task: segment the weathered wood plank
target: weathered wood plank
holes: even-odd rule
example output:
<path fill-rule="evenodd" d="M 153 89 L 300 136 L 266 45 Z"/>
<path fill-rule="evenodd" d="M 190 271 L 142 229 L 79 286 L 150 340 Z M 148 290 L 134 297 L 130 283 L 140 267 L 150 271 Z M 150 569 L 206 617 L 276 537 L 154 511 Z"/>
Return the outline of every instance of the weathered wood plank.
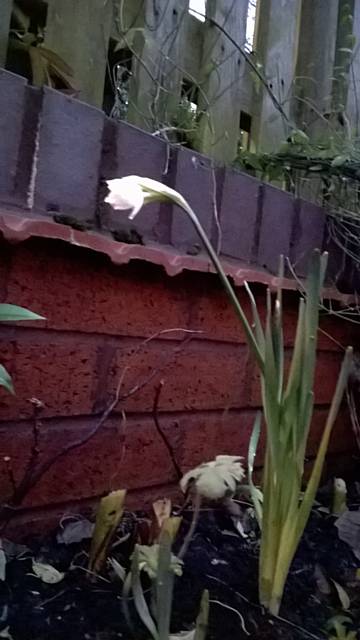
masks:
<path fill-rule="evenodd" d="M 324 129 L 325 122 L 320 118 L 322 114 L 330 111 L 332 99 L 332 86 L 334 70 L 339 4 L 338 0 L 333 0 L 329 4 L 328 0 L 303 0 L 300 27 L 298 54 L 294 87 L 292 110 L 294 119 L 298 127 L 307 131 L 311 136 Z"/>
<path fill-rule="evenodd" d="M 190 14 L 188 14 L 186 18 L 187 23 L 185 27 L 186 37 L 186 44 L 184 54 L 184 65 L 185 75 L 190 81 L 195 80 L 196 84 L 200 81 L 199 74 L 200 76 L 201 60 L 205 27 L 204 23 L 200 21 Z"/>
<path fill-rule="evenodd" d="M 143 16 L 143 0 L 125 0 L 122 2 L 119 0 L 114 0 L 114 18 L 112 22 L 111 34 L 111 38 L 117 41 L 119 48 L 132 47 L 134 39 L 137 29 L 141 27 Z"/>
<path fill-rule="evenodd" d="M 103 135 L 104 114 L 100 110 L 45 87 L 43 91 L 42 111 L 40 115 L 38 135 L 38 151 L 34 159 L 33 171 L 34 181 L 34 207 L 36 211 L 49 215 L 56 213 L 64 214 L 83 220 L 94 220 L 97 203 L 97 194 Z"/>
<path fill-rule="evenodd" d="M 52 49 L 64 59 L 72 68 L 74 72 L 74 84 L 79 90 L 79 98 L 95 106 L 102 106 L 108 47 L 113 15 L 113 0 L 63 0 L 59 2 L 55 0 L 49 0 L 45 44 L 48 48 Z"/>
<path fill-rule="evenodd" d="M 346 112 L 349 119 L 351 129 L 353 134 L 358 137 L 360 133 L 360 4 L 359 0 L 356 0 L 354 8 L 353 25 L 353 33 L 355 41 L 350 69 L 349 80 L 349 86 L 348 90 Z"/>
<path fill-rule="evenodd" d="M 239 51 L 229 40 L 210 20 L 205 27 L 202 61 L 201 81 L 202 91 L 199 97 L 199 107 L 204 113 L 200 120 L 200 127 L 198 145 L 200 151 L 209 155 L 220 162 L 232 162 L 236 156 L 238 146 L 241 103 L 241 84 L 246 64 Z M 221 25 L 226 31 L 241 46 L 245 45 L 246 35 L 246 24 L 248 5 L 248 0 L 208 0 L 207 7 L 207 16 Z"/>
<path fill-rule="evenodd" d="M 346 107 L 347 96 L 348 92 L 350 67 L 353 53 L 353 33 L 354 23 L 353 16 L 355 8 L 355 0 L 339 0 L 338 26 L 337 33 L 334 72 L 333 93 L 333 111 L 344 111 Z"/>
<path fill-rule="evenodd" d="M 123 122 L 116 122 L 111 119 L 106 119 L 103 141 L 103 150 L 101 172 L 101 180 L 117 178 L 132 174 L 151 178 L 162 182 L 163 172 L 167 162 L 167 144 L 157 136 L 153 136 Z M 160 204 L 155 202 L 146 207 L 146 215 L 136 217 L 135 221 L 128 221 L 126 216 L 119 216 L 117 211 L 113 211 L 107 203 L 100 203 L 101 227 L 119 231 L 126 229 L 135 229 L 146 242 L 150 239 L 166 242 L 166 239 L 158 235 L 157 223 L 159 222 Z M 169 215 L 168 225 L 170 229 L 170 216 Z"/>
<path fill-rule="evenodd" d="M 258 210 L 261 205 L 260 188 L 260 182 L 254 178 L 246 174 L 227 168 L 225 171 L 220 209 L 221 239 L 221 254 L 248 262 L 252 259 L 256 233 L 256 227 L 258 219 Z"/>
<path fill-rule="evenodd" d="M 13 0 L 1 0 L 0 7 L 0 66 L 5 66 L 6 57 L 8 42 L 8 38 L 10 22 L 11 13 L 13 4 Z"/>
<path fill-rule="evenodd" d="M 290 98 L 295 71 L 301 4 L 301 0 L 261 0 L 259 9 L 255 47 L 258 59 L 263 66 L 263 73 L 267 80 L 269 87 L 280 103 L 286 115 L 290 112 Z M 257 148 L 263 151 L 275 151 L 288 133 L 288 127 L 285 119 L 275 107 L 269 94 L 264 87 L 261 87 L 258 94 L 254 95 L 254 109 L 253 138 Z"/>
<path fill-rule="evenodd" d="M 201 64 L 202 45 L 203 41 L 204 24 L 189 13 L 183 16 L 185 23 L 183 27 L 186 35 L 186 39 L 183 54 L 184 77 L 190 82 L 198 84 Z M 125 0 L 124 4 L 119 7 L 115 14 L 111 36 L 117 43 L 117 48 L 128 48 L 133 49 L 136 34 L 141 25 L 143 0 Z M 119 10 L 122 6 L 122 11 Z"/>
<path fill-rule="evenodd" d="M 0 131 L 1 135 L 0 154 L 0 192 L 2 201 L 10 202 L 16 194 L 16 177 L 18 166 L 19 157 L 25 153 L 21 149 L 21 142 L 22 126 L 25 110 L 26 88 L 27 83 L 26 79 L 1 69 L 0 70 Z"/>
<path fill-rule="evenodd" d="M 147 130 L 152 131 L 171 125 L 173 114 L 180 97 L 184 63 L 185 39 L 189 0 L 170 0 L 165 3 L 158 0 L 144 0 L 142 14 L 142 29 L 137 32 L 134 41 L 134 53 L 132 69 L 132 79 L 130 83 L 128 121 Z"/>

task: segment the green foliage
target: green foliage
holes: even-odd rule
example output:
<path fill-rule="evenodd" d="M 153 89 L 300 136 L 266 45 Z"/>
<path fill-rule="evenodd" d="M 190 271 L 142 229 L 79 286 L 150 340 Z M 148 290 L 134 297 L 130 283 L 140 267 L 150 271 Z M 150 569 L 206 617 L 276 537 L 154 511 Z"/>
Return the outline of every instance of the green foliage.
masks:
<path fill-rule="evenodd" d="M 22 307 L 16 305 L 1 303 L 0 306 L 0 322 L 12 322 L 28 320 L 43 320 L 44 318 L 33 312 Z"/>
<path fill-rule="evenodd" d="M 270 154 L 257 153 L 248 151 L 241 151 L 235 163 L 239 167 L 248 171 L 255 172 L 258 177 L 269 182 L 282 180 L 285 187 L 289 184 L 289 190 L 300 192 L 304 176 L 309 180 L 313 176 L 322 180 L 324 189 L 320 191 L 322 199 L 329 189 L 329 183 L 333 183 L 336 188 L 341 188 L 342 180 L 357 180 L 360 167 L 360 150 L 354 138 L 341 135 L 336 131 L 326 128 L 326 133 L 315 141 L 311 140 L 304 131 L 297 129 L 292 131 L 285 142 L 281 144 L 277 152 Z"/>
<path fill-rule="evenodd" d="M 130 594 L 132 594 L 136 611 L 142 622 L 154 640 L 169 640 L 177 637 L 170 635 L 170 628 L 174 581 L 175 575 L 181 575 L 182 569 L 182 562 L 172 554 L 171 548 L 172 542 L 172 537 L 165 526 L 160 534 L 159 543 L 151 546 L 136 545 L 132 558 L 131 569 L 124 583 L 123 594 L 124 613 L 130 628 L 132 624 L 128 604 Z M 204 640 L 206 635 L 209 606 L 209 597 L 206 590 L 203 595 L 195 629 L 189 635 L 190 640 Z M 151 606 L 147 603 L 141 580 L 141 572 L 147 573 L 151 580 Z"/>
<path fill-rule="evenodd" d="M 352 630 L 348 630 L 348 626 L 352 624 L 352 620 L 347 616 L 339 615 L 335 616 L 328 621 L 326 628 L 329 633 L 328 640 L 356 640 L 357 636 L 356 631 Z"/>
<path fill-rule="evenodd" d="M 199 120 L 199 115 L 195 103 L 192 102 L 191 97 L 183 96 L 176 108 L 172 118 L 172 124 L 176 130 L 177 141 L 186 145 L 190 148 L 195 148 L 199 127 L 198 118 Z"/>
<path fill-rule="evenodd" d="M 14 389 L 11 377 L 3 365 L 0 365 L 0 386 L 1 386 L 7 389 L 10 393 L 14 394 Z"/>
<path fill-rule="evenodd" d="M 38 320 L 45 319 L 41 317 L 41 316 L 21 307 L 14 305 L 2 303 L 0 306 L 0 322 L 11 322 L 27 320 Z M 14 390 L 11 378 L 5 368 L 0 364 L 0 385 L 7 389 L 9 392 L 13 394 Z"/>
<path fill-rule="evenodd" d="M 158 182 L 134 176 L 132 180 L 144 196 L 143 202 L 156 200 L 173 202 L 185 211 L 200 237 L 242 326 L 250 349 L 257 363 L 261 378 L 262 403 L 267 435 L 263 484 L 263 504 L 258 496 L 254 503 L 261 527 L 261 542 L 259 576 L 259 594 L 261 603 L 274 614 L 278 613 L 288 572 L 299 542 L 309 517 L 318 487 L 330 436 L 343 396 L 351 366 L 352 348 L 347 349 L 311 475 L 304 492 L 302 487 L 307 440 L 312 419 L 314 396 L 313 390 L 319 317 L 319 306 L 327 264 L 327 255 L 315 250 L 311 261 L 305 299 L 300 299 L 296 337 L 288 376 L 285 381 L 285 352 L 283 343 L 281 282 L 283 275 L 283 263 L 279 275 L 279 289 L 274 303 L 269 290 L 267 297 L 267 318 L 263 329 L 254 296 L 248 288 L 253 318 L 252 325 L 248 320 L 233 288 L 223 269 L 218 257 L 195 213 L 180 194 Z M 117 197 L 119 201 L 131 194 L 129 180 L 123 179 L 122 185 L 117 183 Z M 249 455 L 251 472 L 253 463 L 260 422 L 258 417 Z M 133 218 L 141 207 L 130 213 Z M 251 479 L 253 497 L 254 486 Z"/>
<path fill-rule="evenodd" d="M 305 299 L 300 300 L 296 337 L 287 382 L 284 378 L 285 353 L 283 343 L 282 316 L 282 298 L 280 289 L 274 304 L 269 293 L 267 301 L 267 316 L 264 330 L 259 321 L 255 303 L 252 299 L 256 337 L 263 363 L 261 375 L 262 401 L 267 437 L 263 483 L 263 508 L 251 483 L 254 504 L 261 528 L 259 579 L 260 602 L 274 614 L 278 613 L 288 572 L 311 511 L 320 479 L 328 443 L 346 385 L 351 363 L 351 349 L 347 351 L 313 469 L 304 493 L 302 487 L 307 440 L 312 418 L 314 397 L 313 388 L 316 360 L 316 353 L 320 298 L 326 269 L 327 255 L 315 252 L 310 267 Z M 259 424 L 257 419 L 254 434 L 255 443 L 258 437 Z M 252 462 L 254 454 L 254 441 L 252 441 L 249 455 Z"/>
<path fill-rule="evenodd" d="M 262 180 L 275 183 L 296 196 L 313 201 L 327 210 L 329 229 L 336 242 L 355 263 L 360 264 L 360 205 L 358 196 L 360 185 L 360 144 L 356 132 L 351 131 L 344 112 L 329 114 L 329 119 L 323 118 L 323 133 L 312 141 L 303 130 L 294 130 L 275 153 L 265 154 L 240 150 L 235 164 L 243 170 L 248 171 Z"/>

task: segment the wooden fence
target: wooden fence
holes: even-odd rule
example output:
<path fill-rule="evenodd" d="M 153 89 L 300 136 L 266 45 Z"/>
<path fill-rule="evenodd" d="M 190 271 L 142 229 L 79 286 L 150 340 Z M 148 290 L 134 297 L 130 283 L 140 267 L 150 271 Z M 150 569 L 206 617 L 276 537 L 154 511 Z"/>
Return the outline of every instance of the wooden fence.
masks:
<path fill-rule="evenodd" d="M 73 82 L 81 99 L 94 106 L 105 106 L 108 113 L 114 105 L 113 83 L 117 84 L 116 99 L 124 102 L 120 116 L 150 132 L 156 131 L 173 141 L 175 135 L 173 127 L 179 126 L 179 103 L 186 102 L 191 126 L 191 109 L 197 109 L 196 130 L 183 132 L 183 136 L 192 135 L 192 147 L 221 162 L 231 162 L 237 156 L 242 129 L 245 143 L 266 151 L 274 151 L 294 127 L 316 132 L 325 120 L 344 112 L 352 130 L 357 130 L 360 123 L 356 86 L 360 73 L 360 53 L 356 43 L 360 34 L 360 0 L 257 0 L 255 40 L 251 51 L 244 50 L 249 0 L 206 0 L 206 21 L 201 21 L 189 13 L 189 0 L 50 0 L 46 0 L 47 10 L 44 45 L 62 57 L 74 70 Z M 5 62 L 11 12 L 14 0 L 2 0 L 0 10 L 0 65 Z"/>

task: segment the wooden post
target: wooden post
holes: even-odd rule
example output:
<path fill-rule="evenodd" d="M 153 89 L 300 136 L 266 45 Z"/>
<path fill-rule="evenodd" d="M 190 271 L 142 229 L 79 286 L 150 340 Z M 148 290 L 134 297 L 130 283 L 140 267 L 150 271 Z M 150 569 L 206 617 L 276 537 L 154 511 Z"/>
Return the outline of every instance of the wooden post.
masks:
<path fill-rule="evenodd" d="M 353 53 L 351 57 L 349 77 L 349 85 L 347 97 L 346 114 L 349 120 L 351 133 L 354 137 L 358 138 L 360 134 L 360 51 L 360 3 L 355 1 L 353 21 L 353 30 L 354 42 Z"/>
<path fill-rule="evenodd" d="M 173 113 L 180 99 L 185 53 L 185 40 L 189 0 L 169 0 L 165 3 L 157 0 L 144 0 L 142 11 L 142 29 L 137 32 L 134 41 L 133 61 L 129 95 L 128 121 L 139 126 L 144 129 L 152 131 L 171 126 Z"/>
<path fill-rule="evenodd" d="M 266 78 L 268 85 L 281 105 L 287 117 L 290 113 L 290 98 L 295 72 L 301 4 L 301 0 L 260 0 L 258 11 L 257 30 L 255 48 L 258 61 L 263 65 L 262 72 Z M 257 148 L 262 151 L 275 152 L 281 143 L 287 136 L 291 126 L 276 108 L 269 94 L 264 87 L 260 87 L 258 91 L 254 93 L 254 103 L 253 138 Z"/>
<path fill-rule="evenodd" d="M 74 85 L 79 91 L 80 99 L 98 107 L 102 107 L 108 48 L 113 12 L 113 0 L 60 0 L 49 0 L 45 42 L 45 46 L 53 50 L 65 60 L 72 68 L 74 72 Z"/>
<path fill-rule="evenodd" d="M 350 66 L 349 81 L 349 85 L 347 99 L 347 104 L 346 113 L 349 120 L 352 134 L 358 138 L 360 134 L 360 1 L 356 0 L 354 8 L 353 31 L 355 41 L 355 45 L 353 49 L 353 54 Z"/>
<path fill-rule="evenodd" d="M 353 36 L 354 21 L 353 17 L 355 6 L 355 0 L 339 0 L 338 24 L 336 45 L 334 74 L 333 91 L 333 109 L 335 112 L 344 111 L 346 106 L 349 82 L 349 75 L 351 62 L 353 54 L 354 34 Z"/>
<path fill-rule="evenodd" d="M 298 128 L 304 130 L 312 136 L 323 130 L 326 124 L 321 116 L 330 111 L 332 100 L 332 87 L 335 59 L 339 3 L 338 0 L 332 0 L 329 4 L 328 0 L 303 0 L 302 6 L 297 64 L 293 91 L 292 114 Z"/>
<path fill-rule="evenodd" d="M 7 50 L 8 42 L 8 38 L 13 0 L 1 0 L 0 7 L 0 68 L 5 66 Z"/>
<path fill-rule="evenodd" d="M 204 112 L 200 119 L 200 128 L 197 149 L 218 161 L 224 163 L 233 161 L 237 155 L 240 129 L 241 94 L 242 79 L 245 72 L 246 63 L 240 52 L 218 28 L 212 23 L 211 19 L 217 22 L 242 48 L 245 44 L 246 38 L 246 25 L 248 5 L 248 0 L 207 0 L 207 16 L 211 20 L 205 24 L 205 29 L 201 70 L 201 92 L 199 96 L 199 110 Z"/>

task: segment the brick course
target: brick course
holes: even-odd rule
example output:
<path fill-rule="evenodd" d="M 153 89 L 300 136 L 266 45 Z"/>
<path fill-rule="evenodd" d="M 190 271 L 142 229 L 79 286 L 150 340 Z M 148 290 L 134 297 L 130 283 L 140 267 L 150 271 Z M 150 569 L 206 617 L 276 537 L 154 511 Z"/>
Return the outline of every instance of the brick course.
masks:
<path fill-rule="evenodd" d="M 40 443 L 40 460 L 44 460 L 91 429 L 106 405 L 124 368 L 128 367 L 121 391 L 126 395 L 134 386 L 152 378 L 142 389 L 120 402 L 119 410 L 90 442 L 60 459 L 45 475 L 27 497 L 24 506 L 42 508 L 95 498 L 112 488 L 123 486 L 136 491 L 147 491 L 175 483 L 176 476 L 167 452 L 155 428 L 151 414 L 155 389 L 161 378 L 164 382 L 159 404 L 159 418 L 183 471 L 220 453 L 239 453 L 246 457 L 249 437 L 260 400 L 257 374 L 235 317 L 213 275 L 187 273 L 170 278 L 159 268 L 139 262 L 126 266 L 114 266 L 103 256 L 56 241 L 32 240 L 16 246 L 3 245 L 5 259 L 0 268 L 0 300 L 27 306 L 47 317 L 45 322 L 0 326 L 0 359 L 13 375 L 17 396 L 12 397 L 0 389 L 0 471 L 2 500 L 10 496 L 9 473 L 3 458 L 9 455 L 16 482 L 22 478 L 32 445 L 31 405 L 27 399 L 37 397 L 44 403 Z M 342 355 L 340 344 L 354 343 L 357 328 L 334 317 L 325 322 L 326 335 L 320 334 L 315 393 L 317 406 L 309 440 L 309 457 L 315 455 L 333 391 Z M 356 450 L 348 417 L 343 413 L 338 420 L 330 445 L 330 454 L 345 455 Z M 295 330 L 297 295 L 285 292 L 285 340 L 290 350 Z M 179 332 L 161 335 L 146 344 L 143 340 L 158 331 L 178 327 L 203 331 L 186 343 Z M 263 315 L 265 296 L 263 287 L 256 285 L 254 290 Z M 126 412 L 125 441 L 120 412 L 122 408 Z M 261 441 L 257 465 L 262 463 L 263 445 Z M 244 290 L 238 290 L 242 303 L 246 300 Z"/>

